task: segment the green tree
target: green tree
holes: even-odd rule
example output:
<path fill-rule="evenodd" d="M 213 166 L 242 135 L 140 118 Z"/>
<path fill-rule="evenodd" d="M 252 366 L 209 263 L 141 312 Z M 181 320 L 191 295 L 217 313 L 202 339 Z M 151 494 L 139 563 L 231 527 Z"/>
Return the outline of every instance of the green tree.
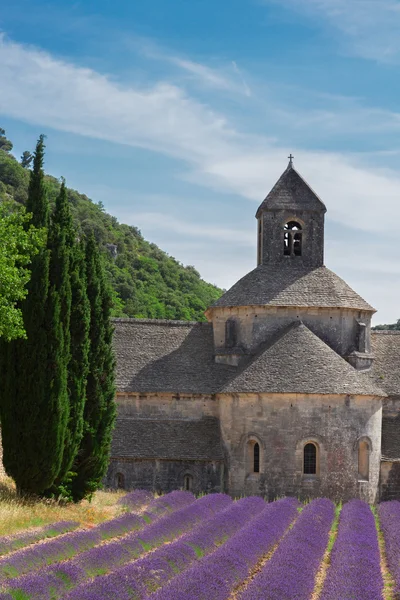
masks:
<path fill-rule="evenodd" d="M 21 157 L 20 162 L 23 168 L 29 168 L 33 160 L 33 155 L 28 151 L 24 151 Z"/>
<path fill-rule="evenodd" d="M 12 150 L 13 146 L 12 142 L 6 138 L 6 133 L 4 129 L 0 127 L 0 150 L 4 150 L 5 152 L 9 152 Z"/>
<path fill-rule="evenodd" d="M 76 476 L 72 483 L 72 494 L 75 501 L 91 495 L 99 487 L 108 467 L 112 431 L 116 414 L 114 375 L 115 362 L 112 344 L 113 329 L 110 320 L 112 304 L 111 297 L 106 281 L 102 259 L 95 239 L 92 234 L 87 241 L 85 256 L 87 283 L 87 290 L 90 307 L 90 324 L 89 337 L 90 341 L 89 358 L 89 371 L 86 390 L 86 400 L 84 414 L 84 432 L 74 469 Z"/>
<path fill-rule="evenodd" d="M 26 297 L 28 284 L 31 274 L 29 266 L 33 258 L 44 244 L 44 229 L 40 230 L 29 224 L 30 215 L 25 213 L 24 208 L 12 202 L 1 202 L 0 207 L 0 286 L 1 290 L 0 301 L 0 337 L 8 341 L 26 336 L 21 308 L 18 303 Z"/>
<path fill-rule="evenodd" d="M 31 278 L 28 284 L 28 296 L 21 304 L 27 339 L 13 341 L 6 345 L 5 354 L 2 358 L 2 373 L 4 378 L 0 408 L 3 448 L 3 460 L 6 471 L 14 480 L 19 493 L 41 494 L 52 485 L 60 470 L 67 417 L 65 396 L 59 394 L 60 385 L 59 362 L 62 358 L 62 344 L 61 302 L 56 288 L 49 283 L 50 249 L 45 245 L 33 259 L 31 265 Z M 27 208 L 32 214 L 32 224 L 36 227 L 49 227 L 49 212 L 43 168 L 44 152 L 44 136 L 40 136 L 36 148 L 30 180 Z"/>
<path fill-rule="evenodd" d="M 60 192 L 56 202 L 55 219 L 64 233 L 69 259 L 68 285 L 71 301 L 66 304 L 65 310 L 69 315 L 68 322 L 64 320 L 65 332 L 65 343 L 69 345 L 68 368 L 68 382 L 69 416 L 65 439 L 62 464 L 56 482 L 57 486 L 66 488 L 67 486 L 64 481 L 71 469 L 74 460 L 78 452 L 83 433 L 83 417 L 86 395 L 86 385 L 89 366 L 88 361 L 89 343 L 90 307 L 86 289 L 86 278 L 83 249 L 77 238 L 77 234 L 73 224 L 64 180 L 62 182 Z"/>

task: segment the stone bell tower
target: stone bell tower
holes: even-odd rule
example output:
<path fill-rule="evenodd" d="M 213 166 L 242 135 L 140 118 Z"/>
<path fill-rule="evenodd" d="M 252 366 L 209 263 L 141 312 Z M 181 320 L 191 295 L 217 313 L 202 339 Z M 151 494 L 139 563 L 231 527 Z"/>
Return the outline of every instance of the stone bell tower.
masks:
<path fill-rule="evenodd" d="M 293 166 L 293 158 L 291 154 L 287 168 L 259 207 L 256 216 L 258 224 L 257 265 L 291 265 L 295 268 L 314 268 L 322 266 L 324 262 L 324 218 L 326 207 L 316 194 L 297 172 Z"/>

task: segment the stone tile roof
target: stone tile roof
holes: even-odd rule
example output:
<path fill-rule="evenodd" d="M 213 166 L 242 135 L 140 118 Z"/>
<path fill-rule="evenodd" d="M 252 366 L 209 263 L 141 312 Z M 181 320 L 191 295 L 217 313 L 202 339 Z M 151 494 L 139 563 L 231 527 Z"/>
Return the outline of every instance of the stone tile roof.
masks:
<path fill-rule="evenodd" d="M 119 392 L 164 392 L 198 394 L 213 394 L 221 392 L 273 392 L 359 394 L 384 395 L 373 381 L 358 372 L 304 326 L 297 323 L 285 330 L 281 336 L 260 349 L 256 356 L 246 356 L 239 368 L 215 363 L 211 324 L 167 321 L 152 321 L 129 319 L 116 319 L 114 336 L 117 361 L 117 388 Z"/>
<path fill-rule="evenodd" d="M 133 458 L 188 460 L 223 460 L 224 456 L 218 419 L 210 417 L 196 421 L 174 420 L 158 420 L 118 418 L 114 432 L 111 453 L 112 458 Z"/>
<path fill-rule="evenodd" d="M 256 216 L 258 218 L 262 210 L 278 209 L 282 210 L 317 210 L 326 212 L 326 208 L 324 204 L 318 196 L 293 167 L 290 163 L 289 165 L 262 203 L 258 209 Z"/>
<path fill-rule="evenodd" d="M 114 340 L 117 362 L 117 391 L 192 393 L 212 394 L 223 384 L 235 368 L 215 363 L 214 358 L 213 336 L 212 325 L 208 323 L 196 323 L 184 321 L 172 321 L 129 319 L 114 319 L 115 331 Z"/>
<path fill-rule="evenodd" d="M 371 349 L 374 359 L 372 367 L 370 371 L 370 377 L 389 395 L 400 395 L 400 331 L 371 331 Z"/>
<path fill-rule="evenodd" d="M 348 286 L 346 282 L 324 266 L 313 269 L 301 268 L 294 269 L 292 264 L 285 266 L 265 264 L 259 266 L 242 278 L 210 307 L 219 307 L 260 305 L 309 307 L 327 307 L 350 308 L 368 311 L 376 311 L 367 302 Z"/>
<path fill-rule="evenodd" d="M 265 345 L 251 361 L 243 366 L 236 375 L 221 391 L 230 393 L 241 392 L 302 393 L 315 394 L 359 394 L 385 396 L 384 392 L 373 382 L 363 374 L 357 371 L 302 323 L 296 322 L 284 330 L 275 340 Z"/>

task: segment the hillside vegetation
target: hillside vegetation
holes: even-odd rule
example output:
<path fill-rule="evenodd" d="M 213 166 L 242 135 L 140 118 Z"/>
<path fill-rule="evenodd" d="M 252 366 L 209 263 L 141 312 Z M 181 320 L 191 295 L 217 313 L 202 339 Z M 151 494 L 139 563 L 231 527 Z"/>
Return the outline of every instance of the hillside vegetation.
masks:
<path fill-rule="evenodd" d="M 106 213 L 101 203 L 95 203 L 85 195 L 68 188 L 67 193 L 74 219 L 79 231 L 86 234 L 93 231 L 104 251 L 107 272 L 115 295 L 114 302 L 114 316 L 125 317 L 190 320 L 204 320 L 204 312 L 208 306 L 221 296 L 222 290 L 202 280 L 198 272 L 191 266 L 184 266 L 152 243 L 146 241 L 136 227 L 119 223 L 116 217 Z M 0 199 L 11 198 L 20 203 L 26 203 L 29 178 L 29 168 L 25 167 L 11 154 L 12 144 L 4 135 L 0 138 Z M 53 205 L 60 188 L 60 182 L 48 174 L 47 180 L 50 201 Z"/>

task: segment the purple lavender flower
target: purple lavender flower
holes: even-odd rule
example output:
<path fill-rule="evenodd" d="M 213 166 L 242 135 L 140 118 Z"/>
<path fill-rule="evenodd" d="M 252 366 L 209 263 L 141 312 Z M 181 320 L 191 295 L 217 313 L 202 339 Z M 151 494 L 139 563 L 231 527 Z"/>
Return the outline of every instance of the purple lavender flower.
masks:
<path fill-rule="evenodd" d="M 316 575 L 328 543 L 330 529 L 333 522 L 335 509 L 333 503 L 327 499 L 316 499 L 306 506 L 300 514 L 293 527 L 287 534 L 270 559 L 240 596 L 240 600 L 309 600 L 313 592 Z"/>
<path fill-rule="evenodd" d="M 321 595 L 320 600 L 349 600 L 353 599 L 372 600 L 382 600 L 383 584 L 380 566 L 380 556 L 377 533 L 374 516 L 368 504 L 359 500 L 351 500 L 342 509 L 339 522 L 338 535 L 331 554 L 331 563 Z"/>
<path fill-rule="evenodd" d="M 137 510 L 144 505 L 149 503 L 153 498 L 153 494 L 146 490 L 135 490 L 121 497 L 117 503 L 126 506 L 131 510 Z"/>
<path fill-rule="evenodd" d="M 174 578 L 171 582 L 150 596 L 152 600 L 225 600 L 229 597 L 235 586 L 245 578 L 261 557 L 271 550 L 297 515 L 298 501 L 292 498 L 287 498 L 266 506 L 262 511 L 236 533 L 233 537 L 214 552 L 206 556 Z M 136 597 L 132 596 L 121 596 L 121 600 Z M 87 598 L 82 595 L 82 600 L 94 600 L 91 596 Z M 281 595 L 278 600 L 286 600 L 286 596 Z M 259 596 L 247 596 L 253 600 Z M 268 598 L 262 594 L 261 598 Z"/>
<path fill-rule="evenodd" d="M 395 583 L 394 594 L 394 598 L 400 598 L 400 501 L 388 501 L 379 505 L 378 512 L 381 527 L 384 537 L 388 566 Z"/>
<path fill-rule="evenodd" d="M 62 521 L 52 524 L 50 524 L 40 528 L 35 528 L 35 530 L 22 532 L 17 534 L 0 537 L 0 555 L 4 555 L 34 543 L 48 538 L 52 538 L 71 531 L 79 527 L 79 523 L 72 521 Z"/>
<path fill-rule="evenodd" d="M 68 600 L 100 600 L 117 597 L 121 600 L 130 598 L 141 599 L 165 584 L 177 574 L 187 568 L 202 555 L 211 553 L 266 507 L 265 503 L 260 497 L 253 497 L 243 499 L 230 505 L 207 520 L 206 514 L 201 520 L 201 524 L 192 531 L 173 543 L 163 547 L 143 558 L 114 571 L 108 576 L 96 578 L 90 585 L 81 585 L 67 596 Z M 219 495 L 210 496 L 209 503 L 215 503 Z"/>
<path fill-rule="evenodd" d="M 78 553 L 83 552 L 101 543 L 102 540 L 112 537 L 125 534 L 129 531 L 138 530 L 145 527 L 150 520 L 155 520 L 163 514 L 176 511 L 183 506 L 188 506 L 196 501 L 194 496 L 187 492 L 177 491 L 152 501 L 150 505 L 151 510 L 141 515 L 129 513 L 106 522 L 89 530 L 82 530 L 67 534 L 59 538 L 53 539 L 39 545 L 35 545 L 16 552 L 11 556 L 0 559 L 0 582 L 17 577 L 26 573 L 34 571 L 51 564 L 71 558 Z"/>
<path fill-rule="evenodd" d="M 75 558 L 57 565 L 53 565 L 47 568 L 23 577 L 18 577 L 8 584 L 10 589 L 33 599 L 49 599 L 55 597 L 59 598 L 68 590 L 91 577 L 101 575 L 138 556 L 160 543 L 172 540 L 178 535 L 189 530 L 210 516 L 223 509 L 233 501 L 228 496 L 221 494 L 214 494 L 200 499 L 179 510 L 166 515 L 140 532 L 136 532 L 121 539 L 117 542 L 110 542 L 84 552 Z"/>

